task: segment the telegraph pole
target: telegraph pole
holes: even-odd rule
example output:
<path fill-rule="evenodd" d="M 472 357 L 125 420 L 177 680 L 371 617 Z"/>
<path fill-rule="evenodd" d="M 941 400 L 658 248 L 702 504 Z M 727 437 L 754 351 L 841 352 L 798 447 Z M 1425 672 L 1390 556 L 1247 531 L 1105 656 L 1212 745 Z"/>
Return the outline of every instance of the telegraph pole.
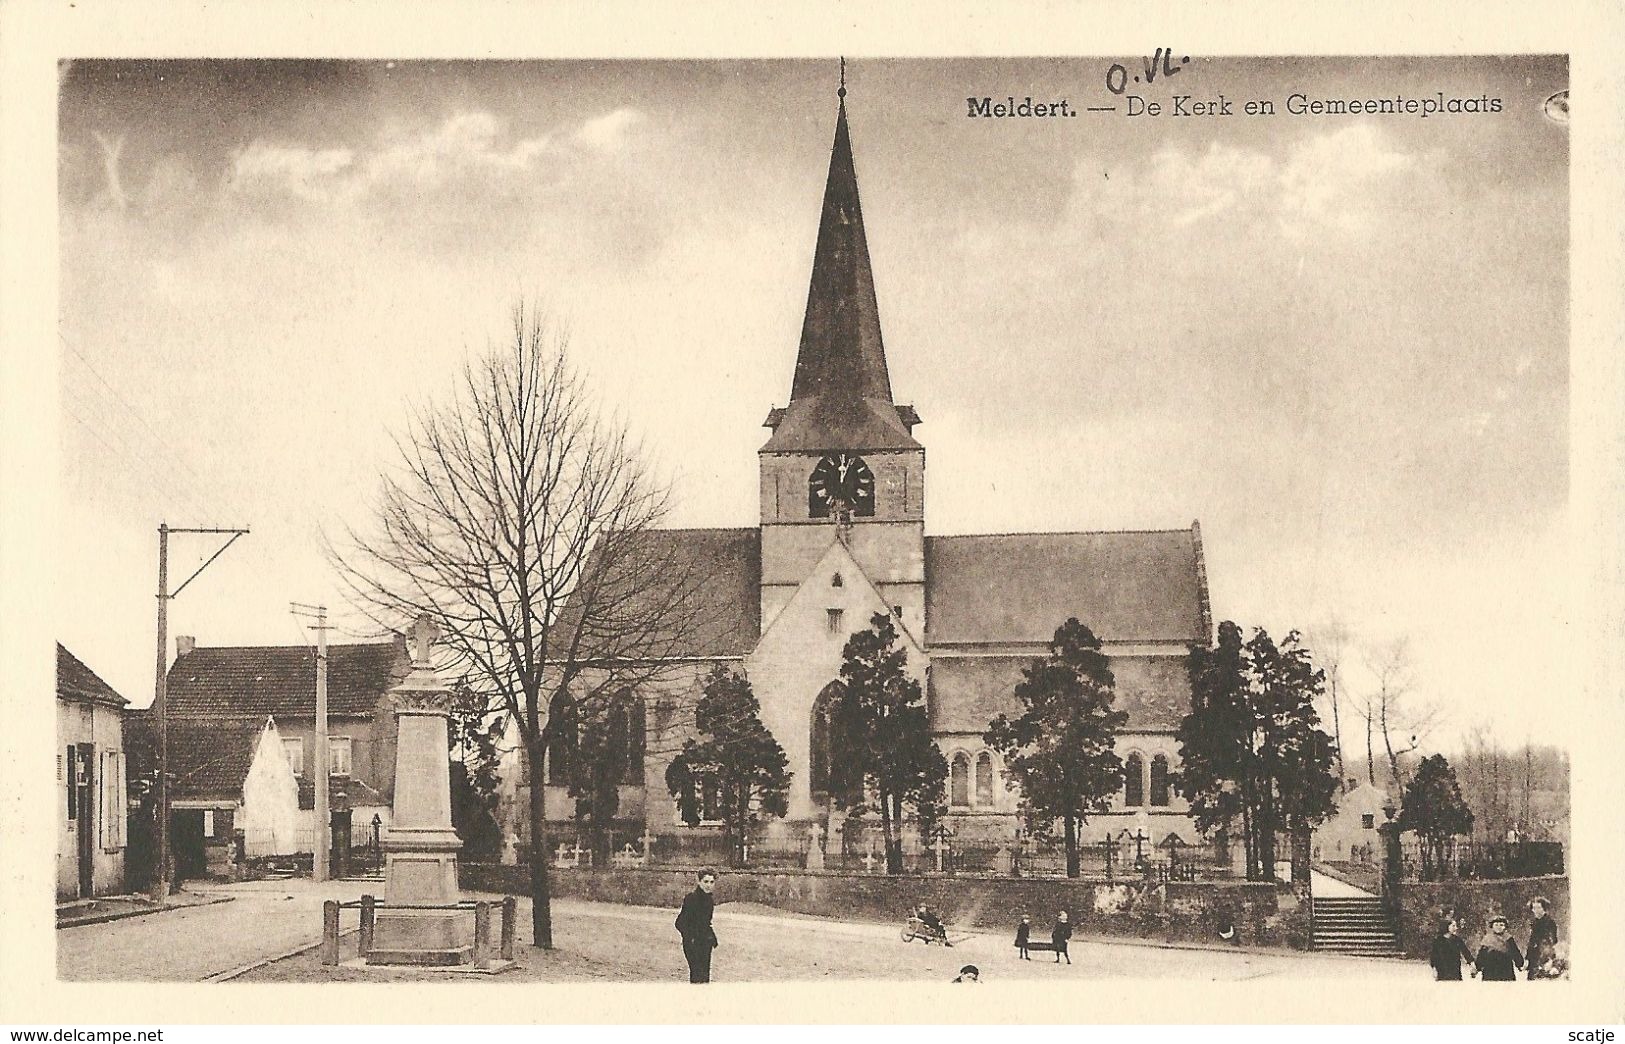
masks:
<path fill-rule="evenodd" d="M 161 522 L 159 529 L 159 558 L 155 693 L 153 708 L 157 723 L 158 744 L 157 819 L 155 834 L 157 853 L 157 871 L 151 890 L 151 899 L 160 904 L 166 903 L 173 886 L 173 855 L 171 846 L 169 773 L 167 731 L 167 674 L 168 604 L 240 537 L 248 533 L 249 529 L 201 528 L 172 528 Z M 229 534 L 230 538 L 172 593 L 168 588 L 168 536 L 176 534 Z"/>
<path fill-rule="evenodd" d="M 328 701 L 327 684 L 328 662 L 327 639 L 327 610 L 325 606 L 307 606 L 300 603 L 291 603 L 291 609 L 295 614 L 314 613 L 316 622 L 312 626 L 317 633 L 316 671 L 315 762 L 314 778 L 316 831 L 313 858 L 313 879 L 319 883 L 330 878 L 329 860 L 330 850 L 330 809 L 328 745 Z"/>
<path fill-rule="evenodd" d="M 159 527 L 159 554 L 155 696 L 153 706 L 157 724 L 157 756 L 158 766 L 155 840 L 158 866 L 150 887 L 152 901 L 163 904 L 167 899 L 171 877 L 169 842 L 169 803 L 167 741 L 167 633 L 168 586 L 167 555 L 169 528 L 162 522 Z"/>

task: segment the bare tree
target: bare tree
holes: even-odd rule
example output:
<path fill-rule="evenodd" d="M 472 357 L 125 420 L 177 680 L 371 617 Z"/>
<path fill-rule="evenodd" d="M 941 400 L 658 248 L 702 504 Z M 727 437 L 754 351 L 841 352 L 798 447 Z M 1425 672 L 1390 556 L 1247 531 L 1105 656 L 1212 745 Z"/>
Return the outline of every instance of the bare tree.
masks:
<path fill-rule="evenodd" d="M 1388 764 L 1391 793 L 1397 795 L 1406 784 L 1401 760 L 1421 747 L 1423 737 L 1438 723 L 1439 711 L 1416 692 L 1414 667 L 1407 639 L 1401 638 L 1365 651 L 1364 662 L 1371 676 L 1371 685 L 1357 703 L 1366 723 L 1368 774 L 1374 784 L 1373 732 L 1380 735 Z"/>
<path fill-rule="evenodd" d="M 426 612 L 440 624 L 444 666 L 514 720 L 530 774 L 528 813 L 534 945 L 552 948 L 543 761 L 554 740 L 573 745 L 576 732 L 630 693 L 657 701 L 650 719 L 671 722 L 678 703 L 689 699 L 694 650 L 705 643 L 701 564 L 686 557 L 684 543 L 657 529 L 669 510 L 669 489 L 654 476 L 624 424 L 603 414 L 567 353 L 567 340 L 523 302 L 513 310 L 511 339 L 468 362 L 447 400 L 415 410 L 396 442 L 399 461 L 384 477 L 373 526 L 346 529 L 342 547 L 329 541 L 328 554 L 360 607 L 377 618 L 410 618 Z"/>
<path fill-rule="evenodd" d="M 1315 660 L 1324 672 L 1328 716 L 1333 726 L 1333 740 L 1340 790 L 1346 787 L 1348 781 L 1341 730 L 1340 690 L 1342 686 L 1342 667 L 1346 651 L 1350 643 L 1350 633 L 1346 625 L 1340 618 L 1334 616 L 1309 635 L 1309 643 L 1316 651 Z"/>

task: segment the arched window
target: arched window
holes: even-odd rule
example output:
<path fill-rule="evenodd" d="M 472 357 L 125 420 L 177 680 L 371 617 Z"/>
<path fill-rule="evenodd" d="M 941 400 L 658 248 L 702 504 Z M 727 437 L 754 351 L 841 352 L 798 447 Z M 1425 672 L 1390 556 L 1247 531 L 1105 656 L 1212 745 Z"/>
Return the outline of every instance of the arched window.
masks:
<path fill-rule="evenodd" d="M 975 804 L 980 807 L 992 806 L 995 802 L 994 773 L 991 753 L 984 751 L 978 755 L 975 766 Z"/>
<path fill-rule="evenodd" d="M 553 699 L 549 714 L 550 737 L 547 752 L 547 784 L 555 786 L 568 786 L 572 783 L 575 773 L 579 740 L 579 721 L 575 703 L 567 693 L 560 693 Z"/>
<path fill-rule="evenodd" d="M 839 682 L 830 682 L 814 701 L 810 729 L 809 783 L 812 794 L 816 797 L 824 797 L 829 794 L 831 785 L 831 742 L 832 726 L 838 702 L 844 691 Z"/>
<path fill-rule="evenodd" d="M 1159 754 L 1152 758 L 1150 768 L 1150 805 L 1155 806 L 1170 806 L 1170 784 L 1168 759 L 1165 755 Z"/>
<path fill-rule="evenodd" d="M 1145 804 L 1144 781 L 1144 763 L 1140 754 L 1132 752 L 1124 762 L 1125 791 L 1124 804 L 1128 807 L 1137 807 Z"/>
<path fill-rule="evenodd" d="M 951 763 L 950 774 L 950 804 L 955 807 L 970 807 L 970 758 L 962 752 L 955 755 Z"/>

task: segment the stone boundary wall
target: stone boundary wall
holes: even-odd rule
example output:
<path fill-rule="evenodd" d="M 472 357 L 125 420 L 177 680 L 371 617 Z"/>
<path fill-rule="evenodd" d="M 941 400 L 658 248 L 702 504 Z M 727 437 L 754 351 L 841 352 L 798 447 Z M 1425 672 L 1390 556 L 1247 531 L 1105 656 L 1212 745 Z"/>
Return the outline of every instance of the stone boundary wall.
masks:
<path fill-rule="evenodd" d="M 1310 909 L 1288 886 L 1254 882 L 1107 883 L 1102 881 L 955 876 L 890 876 L 825 872 L 721 869 L 717 893 L 719 901 L 755 903 L 793 913 L 901 924 L 918 901 L 930 902 L 950 924 L 1012 933 L 1024 911 L 1032 917 L 1035 938 L 1046 938 L 1058 911 L 1065 908 L 1080 935 L 1127 936 L 1166 942 L 1218 943 L 1222 924 L 1235 926 L 1238 945 L 1307 949 L 1311 938 Z M 695 887 L 692 869 L 642 868 L 587 869 L 549 868 L 553 896 L 677 909 L 684 895 Z M 461 864 L 461 886 L 469 890 L 522 895 L 529 892 L 529 867 L 522 865 Z"/>
<path fill-rule="evenodd" d="M 1569 940 L 1569 881 L 1567 875 L 1529 878 L 1451 880 L 1431 882 L 1407 882 L 1401 885 L 1399 897 L 1399 916 L 1402 947 L 1411 956 L 1426 957 L 1445 908 L 1453 909 L 1462 921 L 1461 934 L 1475 953 L 1480 936 L 1487 931 L 1488 917 L 1499 912 L 1508 918 L 1510 932 L 1522 948 L 1527 941 L 1529 923 L 1528 902 L 1537 897 L 1547 898 L 1554 904 L 1551 913 L 1558 924 L 1560 943 Z"/>

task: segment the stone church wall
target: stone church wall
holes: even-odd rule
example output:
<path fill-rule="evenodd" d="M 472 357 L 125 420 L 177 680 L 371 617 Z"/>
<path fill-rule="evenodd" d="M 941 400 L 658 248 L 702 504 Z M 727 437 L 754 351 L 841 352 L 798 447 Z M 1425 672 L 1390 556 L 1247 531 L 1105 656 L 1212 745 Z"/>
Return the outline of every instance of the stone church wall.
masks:
<path fill-rule="evenodd" d="M 1222 925 L 1234 924 L 1238 945 L 1303 949 L 1310 945 L 1309 907 L 1284 886 L 1249 882 L 1201 882 L 1152 885 L 1045 879 L 970 877 L 895 876 L 819 872 L 721 871 L 716 894 L 720 903 L 751 902 L 794 913 L 901 924 L 917 902 L 929 902 L 955 927 L 1013 931 L 1023 912 L 1029 914 L 1043 937 L 1059 910 L 1067 909 L 1080 935 L 1133 937 L 1176 943 L 1217 943 Z M 652 869 L 551 870 L 552 895 L 593 901 L 676 908 L 694 885 L 694 869 Z M 460 885 L 466 890 L 513 894 L 528 893 L 528 867 L 462 864 Z"/>

